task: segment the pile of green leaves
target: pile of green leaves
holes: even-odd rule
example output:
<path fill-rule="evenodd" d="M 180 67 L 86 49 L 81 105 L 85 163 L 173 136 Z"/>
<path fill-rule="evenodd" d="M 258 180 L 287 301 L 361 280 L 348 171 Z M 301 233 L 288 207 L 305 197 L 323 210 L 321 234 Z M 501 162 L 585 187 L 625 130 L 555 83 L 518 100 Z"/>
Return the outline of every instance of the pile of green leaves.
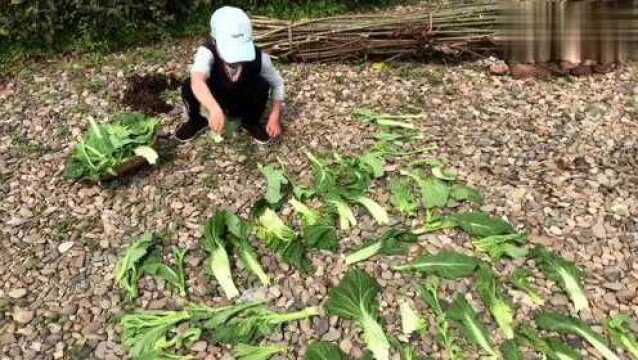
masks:
<path fill-rule="evenodd" d="M 112 122 L 105 124 L 97 124 L 93 119 L 89 117 L 90 127 L 87 136 L 77 144 L 67 166 L 66 177 L 72 180 L 83 180 L 98 181 L 110 177 L 118 176 L 118 170 L 125 164 L 134 158 L 140 156 L 152 164 L 156 163 L 158 156 L 153 148 L 160 125 L 159 120 L 136 113 L 125 113 L 120 115 Z"/>
<path fill-rule="evenodd" d="M 638 340 L 637 336 L 638 332 L 638 323 L 625 314 L 619 314 L 607 321 L 606 327 L 611 336 L 613 343 L 617 346 L 622 348 L 635 359 L 638 360 Z"/>
<path fill-rule="evenodd" d="M 185 259 L 186 250 L 174 250 L 174 257 L 176 268 L 171 267 L 165 264 L 162 260 L 162 254 L 160 250 L 157 246 L 158 237 L 150 233 L 146 233 L 130 245 L 123 256 L 116 265 L 114 272 L 115 281 L 118 286 L 126 291 L 129 300 L 133 300 L 137 298 L 139 294 L 139 280 L 145 274 L 154 276 L 164 280 L 179 292 L 180 296 L 185 297 L 187 294 L 186 288 Z"/>
<path fill-rule="evenodd" d="M 311 307 L 299 311 L 287 313 L 278 313 L 270 310 L 262 303 L 256 302 L 218 307 L 210 307 L 202 305 L 192 305 L 181 311 L 142 311 L 124 315 L 119 322 L 123 330 L 122 340 L 129 349 L 129 355 L 134 359 L 182 359 L 174 351 L 188 348 L 205 334 L 217 342 L 236 345 L 235 354 L 241 359 L 266 359 L 275 354 L 285 351 L 286 347 L 276 346 L 255 347 L 261 339 L 269 335 L 284 323 L 308 318 L 319 314 L 319 308 Z"/>
<path fill-rule="evenodd" d="M 234 283 L 232 276 L 229 252 L 234 250 L 238 255 L 248 270 L 254 273 L 265 287 L 270 284 L 270 279 L 261 266 L 257 257 L 256 253 L 250 244 L 249 239 L 251 228 L 236 215 L 227 211 L 218 211 L 208 222 L 204 227 L 203 231 L 203 235 L 200 242 L 202 246 L 209 254 L 207 262 L 207 268 L 221 287 L 226 297 L 230 299 L 239 296 L 239 292 Z"/>

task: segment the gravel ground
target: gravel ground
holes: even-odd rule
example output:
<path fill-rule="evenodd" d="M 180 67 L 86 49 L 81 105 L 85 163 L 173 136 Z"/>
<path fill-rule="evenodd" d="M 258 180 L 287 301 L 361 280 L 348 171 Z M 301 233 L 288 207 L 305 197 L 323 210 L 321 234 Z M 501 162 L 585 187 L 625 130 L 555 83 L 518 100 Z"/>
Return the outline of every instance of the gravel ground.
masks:
<path fill-rule="evenodd" d="M 308 165 L 302 150 L 356 153 L 372 146 L 374 129 L 353 121 L 351 111 L 361 105 L 391 112 L 424 111 L 428 114 L 419 125 L 425 136 L 422 146 L 437 145 L 430 157 L 446 159 L 468 183 L 483 190 L 487 200 L 482 209 L 503 217 L 531 233 L 530 242 L 545 244 L 587 269 L 586 287 L 592 308 L 580 316 L 594 324 L 619 311 L 638 317 L 638 145 L 635 135 L 638 130 L 638 70 L 632 63 L 616 73 L 583 78 L 559 78 L 546 81 L 520 80 L 488 75 L 490 60 L 454 66 L 410 64 L 373 65 L 281 65 L 289 89 L 285 141 L 269 148 L 256 147 L 244 135 L 216 146 L 207 135 L 179 148 L 164 142 L 161 166 L 99 187 L 68 183 L 63 178 L 65 162 L 91 116 L 100 121 L 125 108 L 118 101 L 128 75 L 162 73 L 185 76 L 196 42 L 188 40 L 175 45 L 157 45 L 102 57 L 93 56 L 59 59 L 26 66 L 0 93 L 0 270 L 0 353 L 3 359 L 123 359 L 126 351 L 119 344 L 118 316 L 135 308 L 158 309 L 178 308 L 183 301 L 155 280 L 143 279 L 141 296 L 135 304 L 128 303 L 114 285 L 112 273 L 115 262 L 132 238 L 148 230 L 164 234 L 165 244 L 190 249 L 188 264 L 190 300 L 214 305 L 226 302 L 213 282 L 201 270 L 205 255 L 197 244 L 201 226 L 216 209 L 225 208 L 246 215 L 252 202 L 263 192 L 264 181 L 256 166 L 282 159 L 294 176 L 308 177 Z M 259 289 L 256 281 L 237 270 L 237 285 L 251 297 L 266 297 L 277 309 L 288 310 L 321 303 L 346 270 L 341 255 L 312 253 L 317 272 L 308 277 L 297 273 L 260 246 L 263 264 L 276 281 L 269 289 Z M 338 342 L 342 349 L 357 357 L 364 353 L 358 330 L 350 322 L 324 317 L 292 324 L 268 340 L 292 345 L 291 358 L 301 358 L 309 341 L 319 339 Z M 367 272 L 374 273 L 384 289 L 380 302 L 388 333 L 399 335 L 398 296 L 415 297 L 420 280 L 413 275 L 392 273 L 389 267 L 405 258 L 376 258 L 361 265 Z M 451 233 L 424 236 L 413 254 L 449 248 L 472 252 L 466 236 Z M 380 230 L 362 213 L 360 226 L 342 237 L 342 250 L 351 249 Z M 566 296 L 539 274 L 538 284 L 549 301 L 547 307 L 567 312 L 572 308 Z M 192 349 L 193 356 L 204 359 L 230 359 L 229 350 L 200 340 Z M 167 95 L 175 111 L 161 116 L 167 134 L 181 122 L 179 96 L 175 90 Z M 425 354 L 444 359 L 431 335 L 410 340 Z M 470 281 L 443 282 L 448 299 L 455 291 L 467 292 L 472 299 L 477 298 Z M 538 310 L 513 291 L 520 304 L 518 319 L 524 323 Z M 520 262 L 506 262 L 498 268 L 505 276 Z M 418 299 L 416 306 L 424 314 L 428 308 Z M 379 193 L 376 200 L 387 201 L 387 194 Z"/>

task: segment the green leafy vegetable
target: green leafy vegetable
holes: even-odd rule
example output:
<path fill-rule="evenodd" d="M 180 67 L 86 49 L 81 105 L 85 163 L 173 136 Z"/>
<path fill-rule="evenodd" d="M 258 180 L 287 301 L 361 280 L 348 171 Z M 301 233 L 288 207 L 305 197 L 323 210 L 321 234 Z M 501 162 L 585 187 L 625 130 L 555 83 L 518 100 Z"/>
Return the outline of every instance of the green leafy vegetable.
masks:
<path fill-rule="evenodd" d="M 549 331 L 554 331 L 563 334 L 567 334 L 579 336 L 588 342 L 607 360 L 621 360 L 608 346 L 604 338 L 593 330 L 585 323 L 581 320 L 568 316 L 552 312 L 545 312 L 536 317 L 535 322 L 537 326 L 541 329 Z"/>
<path fill-rule="evenodd" d="M 148 146 L 138 146 L 138 147 L 134 149 L 134 154 L 137 156 L 143 157 L 149 164 L 154 165 L 156 164 L 159 157 L 159 156 L 156 151 L 152 147 Z"/>
<path fill-rule="evenodd" d="M 450 216 L 450 221 L 456 222 L 457 226 L 470 235 L 474 237 L 483 238 L 491 236 L 513 234 L 515 231 L 511 224 L 499 218 L 494 218 L 483 212 L 472 212 L 468 213 L 455 214 Z"/>
<path fill-rule="evenodd" d="M 262 173 L 266 177 L 267 185 L 267 189 L 265 197 L 266 201 L 271 204 L 276 204 L 283 200 L 284 196 L 284 187 L 288 184 L 288 180 L 283 171 L 275 168 L 271 164 L 266 166 L 260 166 L 259 168 Z"/>
<path fill-rule="evenodd" d="M 320 311 L 319 307 L 309 307 L 299 311 L 287 313 L 278 313 L 270 310 L 263 306 L 255 306 L 247 309 L 226 322 L 215 327 L 213 335 L 215 340 L 222 343 L 233 344 L 243 343 L 246 344 L 255 344 L 264 337 L 269 335 L 283 324 L 289 322 L 306 319 L 315 316 L 319 315 Z"/>
<path fill-rule="evenodd" d="M 179 291 L 180 296 L 185 297 L 186 295 L 186 277 L 184 269 L 185 265 L 184 263 L 186 250 L 174 250 L 174 256 L 177 268 L 175 269 L 163 263 L 161 253 L 157 251 L 153 251 L 145 260 L 141 268 L 142 273 L 146 273 L 160 278 L 164 280 L 174 288 Z"/>
<path fill-rule="evenodd" d="M 510 339 L 504 342 L 501 346 L 500 350 L 504 360 L 523 360 L 524 358 L 522 353 L 516 341 Z"/>
<path fill-rule="evenodd" d="M 346 256 L 346 264 L 351 264 L 365 260 L 375 255 L 380 254 L 391 256 L 394 255 L 407 255 L 411 246 L 417 242 L 418 238 L 417 236 L 408 230 L 397 228 L 391 228 L 382 235 L 381 238 L 363 246 L 362 248 Z"/>
<path fill-rule="evenodd" d="M 189 311 L 154 311 L 149 312 L 130 314 L 124 315 L 121 319 L 120 324 L 123 329 L 122 339 L 124 343 L 130 350 L 129 354 L 134 359 L 143 357 L 150 353 L 154 353 L 166 349 L 170 333 L 178 324 L 191 318 Z"/>
<path fill-rule="evenodd" d="M 480 266 L 478 273 L 478 291 L 481 298 L 495 320 L 506 339 L 514 339 L 514 310 L 510 301 L 505 297 L 503 289 L 499 282 L 496 274 L 491 270 L 485 266 Z"/>
<path fill-rule="evenodd" d="M 238 360 L 267 360 L 277 354 L 284 353 L 287 351 L 287 347 L 283 345 L 254 346 L 245 344 L 239 344 L 234 347 L 233 352 L 234 357 Z"/>
<path fill-rule="evenodd" d="M 376 202 L 370 198 L 363 196 L 359 196 L 352 199 L 354 201 L 365 207 L 378 224 L 385 225 L 389 223 L 389 217 L 385 209 L 380 205 Z"/>
<path fill-rule="evenodd" d="M 376 360 L 385 360 L 389 359 L 390 344 L 382 327 L 379 322 L 379 305 L 377 301 L 377 297 L 380 287 L 376 280 L 371 277 L 363 271 L 358 269 L 349 270 L 339 285 L 331 290 L 325 308 L 328 314 L 338 316 L 342 318 L 356 321 L 363 331 L 363 339 L 366 344 L 368 349 L 372 352 Z"/>
<path fill-rule="evenodd" d="M 384 127 L 400 128 L 414 130 L 417 128 L 412 123 L 406 120 L 410 119 L 421 118 L 423 115 L 395 115 L 380 113 L 367 109 L 358 109 L 353 113 L 356 119 L 365 123 L 369 123 Z"/>
<path fill-rule="evenodd" d="M 135 299 L 139 294 L 138 286 L 139 280 L 142 275 L 141 267 L 144 259 L 155 242 L 155 237 L 150 233 L 146 233 L 131 244 L 122 258 L 118 262 L 115 268 L 114 275 L 116 283 L 119 287 L 124 289 L 127 293 L 129 300 Z"/>
<path fill-rule="evenodd" d="M 208 221 L 203 230 L 203 234 L 200 243 L 205 250 L 209 253 L 209 257 L 207 261 L 207 269 L 215 278 L 222 289 L 226 297 L 230 299 L 239 296 L 239 292 L 234 283 L 232 277 L 229 258 L 227 250 L 228 244 L 226 240 L 226 216 L 224 212 L 219 211 Z"/>
<path fill-rule="evenodd" d="M 421 360 L 423 359 L 412 346 L 408 345 L 406 345 L 401 348 L 401 360 Z"/>
<path fill-rule="evenodd" d="M 454 301 L 447 313 L 448 318 L 462 325 L 468 338 L 473 342 L 478 345 L 491 356 L 495 356 L 498 352 L 494 348 L 490 339 L 488 331 L 478 318 L 478 314 L 474 309 L 460 293 Z"/>
<path fill-rule="evenodd" d="M 259 279 L 263 286 L 270 286 L 270 278 L 265 272 L 258 259 L 257 254 L 250 243 L 249 238 L 251 231 L 250 226 L 246 223 L 237 215 L 227 211 L 224 212 L 226 225 L 228 230 L 227 237 L 237 253 L 239 254 L 241 260 L 245 267 L 255 275 Z"/>
<path fill-rule="evenodd" d="M 417 312 L 414 308 L 414 306 L 411 302 L 406 299 L 401 299 L 399 302 L 399 307 L 401 318 L 401 325 L 403 334 L 409 335 L 415 332 L 420 332 L 424 331 L 427 327 L 427 323 Z"/>
<path fill-rule="evenodd" d="M 321 216 L 319 212 L 310 208 L 296 199 L 293 198 L 289 201 L 297 213 L 301 215 L 304 224 L 303 231 L 303 241 L 308 247 L 331 251 L 336 251 L 339 244 L 335 227 L 330 219 Z"/>
<path fill-rule="evenodd" d="M 349 230 L 353 226 L 357 225 L 357 221 L 351 209 L 347 203 L 341 198 L 337 196 L 334 196 L 327 199 L 328 203 L 334 207 L 337 212 L 339 219 L 340 228 L 343 230 Z"/>
<path fill-rule="evenodd" d="M 583 274 L 582 270 L 572 263 L 541 246 L 533 250 L 532 255 L 536 260 L 537 264 L 540 268 L 549 278 L 557 283 L 568 295 L 575 307 L 575 311 L 579 312 L 589 308 L 589 304 L 585 292 L 583 285 Z"/>
<path fill-rule="evenodd" d="M 521 326 L 517 331 L 518 337 L 535 351 L 540 353 L 550 360 L 580 360 L 582 357 L 576 350 L 557 340 L 550 338 L 544 338 L 540 336 L 536 330 L 528 326 Z"/>
<path fill-rule="evenodd" d="M 524 268 L 518 268 L 512 273 L 511 282 L 516 288 L 526 292 L 532 302 L 537 305 L 544 305 L 544 300 L 539 291 L 533 288 L 530 281 L 533 277 L 533 274 L 528 269 Z"/>
<path fill-rule="evenodd" d="M 434 275 L 447 279 L 457 279 L 471 276 L 476 270 L 479 264 L 479 260 L 473 257 L 452 251 L 443 251 L 437 254 L 421 256 L 416 261 L 411 264 L 396 266 L 392 269 L 399 271 L 412 270 Z"/>
<path fill-rule="evenodd" d="M 496 235 L 489 236 L 474 240 L 472 240 L 472 244 L 481 252 L 486 252 L 492 259 L 497 261 L 506 256 L 513 259 L 525 258 L 528 254 L 528 250 L 525 246 L 527 243 L 527 235 L 523 233 L 514 233 L 516 234 Z"/>
<path fill-rule="evenodd" d="M 634 332 L 638 330 L 638 323 L 626 315 L 620 314 L 607 321 L 606 327 L 611 337 L 612 341 L 616 346 L 624 348 L 626 352 L 632 355 L 634 359 L 638 359 L 638 340 Z"/>
<path fill-rule="evenodd" d="M 419 293 L 422 298 L 431 308 L 436 320 L 438 342 L 444 347 L 450 360 L 459 360 L 463 358 L 461 349 L 456 342 L 457 341 L 450 330 L 450 326 L 442 303 L 439 298 L 438 291 L 439 282 L 437 278 L 432 278 L 420 289 Z"/>
<path fill-rule="evenodd" d="M 466 185 L 455 183 L 450 188 L 450 198 L 457 201 L 466 201 L 478 204 L 483 204 L 483 198 L 480 192 L 473 188 Z"/>
<path fill-rule="evenodd" d="M 337 345 L 331 343 L 325 342 L 314 342 L 309 345 L 305 356 L 305 360 L 349 360 L 348 356 L 344 353 L 341 350 Z"/>
<path fill-rule="evenodd" d="M 393 206 L 401 213 L 407 216 L 415 216 L 418 208 L 418 203 L 415 199 L 415 196 L 408 181 L 401 179 L 396 179 L 390 182 L 390 190 L 392 195 L 390 200 Z"/>
<path fill-rule="evenodd" d="M 267 247 L 276 252 L 281 258 L 285 262 L 304 272 L 309 272 L 313 269 L 310 261 L 306 256 L 306 251 L 303 243 L 294 230 L 285 224 L 273 210 L 267 208 L 258 219 L 257 224 L 257 236 L 265 242 Z"/>
<path fill-rule="evenodd" d="M 93 119 L 89 117 L 90 127 L 85 138 L 76 145 L 67 167 L 66 178 L 73 180 L 85 180 L 98 181 L 111 176 L 116 176 L 118 171 L 125 163 L 139 155 L 151 161 L 156 160 L 156 155 L 152 154 L 150 148 L 155 141 L 160 125 L 159 120 L 136 113 L 122 113 L 112 123 L 104 124 L 97 124 Z"/>
<path fill-rule="evenodd" d="M 452 169 L 447 168 L 443 166 L 435 166 L 431 169 L 432 171 L 432 175 L 437 178 L 443 180 L 449 181 L 453 181 L 456 180 L 458 173 Z"/>
<path fill-rule="evenodd" d="M 401 173 L 414 180 L 420 189 L 422 198 L 424 205 L 427 209 L 438 208 L 445 208 L 448 201 L 449 195 L 449 189 L 446 183 L 434 177 L 424 177 L 416 171 L 402 171 Z"/>
<path fill-rule="evenodd" d="M 358 158 L 359 167 L 363 168 L 367 168 L 367 171 L 372 174 L 373 178 L 379 178 L 383 176 L 385 172 L 385 158 L 381 153 L 377 152 L 368 152 Z"/>

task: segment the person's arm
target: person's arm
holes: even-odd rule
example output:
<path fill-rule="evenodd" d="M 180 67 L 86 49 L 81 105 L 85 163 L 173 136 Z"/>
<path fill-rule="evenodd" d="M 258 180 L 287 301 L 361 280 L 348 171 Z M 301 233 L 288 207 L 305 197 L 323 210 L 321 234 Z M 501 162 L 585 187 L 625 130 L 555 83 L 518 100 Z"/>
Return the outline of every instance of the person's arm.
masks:
<path fill-rule="evenodd" d="M 274 67 L 270 58 L 267 54 L 263 53 L 262 58 L 261 76 L 269 83 L 272 89 L 272 109 L 267 121 L 266 129 L 269 135 L 273 138 L 278 137 L 281 133 L 281 120 L 284 110 L 285 88 L 283 79 L 278 71 Z"/>
<path fill-rule="evenodd" d="M 215 60 L 211 51 L 201 46 L 196 53 L 193 65 L 191 69 L 191 86 L 194 95 L 201 105 L 208 113 L 208 119 L 210 128 L 217 133 L 221 133 L 225 125 L 225 116 L 221 108 L 210 91 L 206 83 L 210 75 L 210 66 Z"/>

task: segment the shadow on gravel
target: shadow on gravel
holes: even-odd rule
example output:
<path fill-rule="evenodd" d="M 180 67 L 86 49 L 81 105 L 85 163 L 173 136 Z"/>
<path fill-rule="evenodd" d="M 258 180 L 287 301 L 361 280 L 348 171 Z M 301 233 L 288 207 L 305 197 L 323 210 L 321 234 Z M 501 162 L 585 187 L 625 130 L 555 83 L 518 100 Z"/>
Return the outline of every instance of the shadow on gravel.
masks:
<path fill-rule="evenodd" d="M 122 96 L 121 103 L 132 108 L 132 110 L 137 111 L 152 116 L 169 112 L 174 108 L 162 98 L 162 94 L 168 90 L 176 90 L 179 86 L 180 80 L 172 76 L 168 76 L 161 74 L 152 74 L 148 75 L 134 75 L 126 79 L 127 83 L 127 87 Z"/>

